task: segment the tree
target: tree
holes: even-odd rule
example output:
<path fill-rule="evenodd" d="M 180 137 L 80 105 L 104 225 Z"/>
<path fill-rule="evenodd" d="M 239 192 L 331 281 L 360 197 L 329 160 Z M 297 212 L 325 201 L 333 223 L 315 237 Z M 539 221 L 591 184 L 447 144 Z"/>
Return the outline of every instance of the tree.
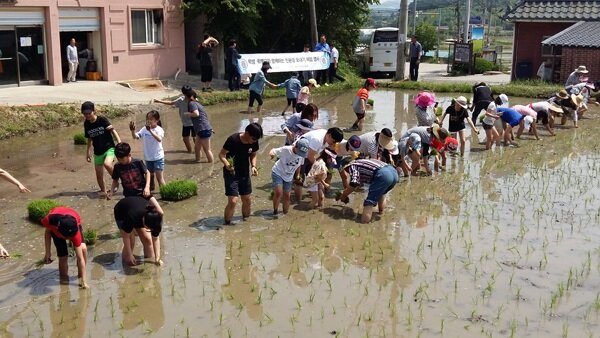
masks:
<path fill-rule="evenodd" d="M 304 44 L 310 43 L 310 28 L 308 2 L 304 1 L 292 0 L 186 0 L 183 5 L 186 20 L 190 20 L 200 15 L 207 16 L 206 31 L 224 40 L 234 37 L 238 39 L 241 50 L 248 52 L 290 52 L 301 51 Z M 378 2 L 378 0 L 329 0 L 327 1 L 317 1 L 316 6 L 318 33 L 327 35 L 328 41 L 334 41 L 337 48 L 344 57 L 354 54 L 354 49 L 358 43 L 359 31 L 368 21 L 369 5 Z"/>
<path fill-rule="evenodd" d="M 436 27 L 427 22 L 422 22 L 417 25 L 416 30 L 416 34 L 418 41 L 422 44 L 423 53 L 427 52 L 434 49 L 437 45 L 438 38 L 437 34 L 438 34 Z"/>

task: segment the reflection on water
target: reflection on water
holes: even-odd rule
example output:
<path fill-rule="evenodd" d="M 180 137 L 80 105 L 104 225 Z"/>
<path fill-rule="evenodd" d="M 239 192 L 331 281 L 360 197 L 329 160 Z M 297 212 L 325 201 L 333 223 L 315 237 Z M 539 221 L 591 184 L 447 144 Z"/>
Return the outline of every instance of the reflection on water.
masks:
<path fill-rule="evenodd" d="M 242 131 L 249 122 L 261 122 L 267 137 L 260 142 L 258 177 L 253 178 L 253 217 L 235 226 L 207 232 L 220 224 L 225 200 L 220 164 L 191 163 L 193 155 L 183 152 L 177 111 L 159 106 L 165 130 L 166 179 L 189 178 L 199 183 L 199 195 L 186 201 L 162 204 L 166 214 L 162 237 L 165 266 L 161 268 L 148 264 L 124 270 L 120 261 L 121 239 L 114 236 L 112 209 L 120 194 L 110 201 L 95 199 L 93 167 L 85 161 L 85 147 L 75 147 L 68 135 L 81 131 L 79 125 L 58 134 L 52 132 L 0 142 L 3 164 L 34 191 L 25 196 L 14 189 L 1 189 L 0 239 L 10 251 L 24 256 L 0 261 L 0 336 L 190 336 L 308 337 L 340 334 L 346 337 L 369 336 L 456 336 L 460 337 L 505 336 L 534 337 L 568 331 L 571 336 L 589 336 L 598 326 L 596 293 L 599 283 L 598 258 L 600 194 L 598 150 L 600 144 L 587 120 L 579 130 L 559 130 L 558 137 L 544 137 L 540 142 L 522 141 L 522 148 L 467 153 L 464 158 L 450 157 L 446 173 L 436 173 L 433 177 L 403 179 L 389 195 L 389 210 L 367 226 L 356 222 L 363 202 L 358 193 L 347 206 L 328 198 L 323 209 L 307 211 L 306 199 L 277 221 L 265 216 L 271 210 L 269 149 L 284 143 L 280 135 L 280 99 L 266 100 L 262 114 L 239 114 L 239 103 L 210 107 L 209 116 L 216 132 L 212 140 L 213 151 L 218 151 L 229 134 Z M 100 240 L 89 252 L 88 262 L 91 290 L 79 291 L 73 277 L 69 285 L 59 285 L 56 263 L 36 269 L 35 262 L 43 256 L 43 229 L 25 220 L 25 206 L 30 198 L 52 197 L 80 212 L 85 227 L 99 230 Z M 369 93 L 375 105 L 368 111 L 365 132 L 388 127 L 398 134 L 415 125 L 413 93 L 379 90 Z M 355 90 L 339 94 L 314 97 L 321 111 L 317 127 L 350 126 L 355 117 L 350 106 Z M 111 121 L 123 139 L 133 145 L 133 157 L 142 157 L 141 143 L 130 139 L 126 119 Z M 450 95 L 437 98 L 446 107 L 450 102 Z M 140 113 L 132 119 L 142 123 L 145 115 Z M 334 177 L 333 190 L 340 188 L 339 179 Z M 470 144 L 475 150 L 483 147 L 474 140 Z M 75 261 L 70 258 L 70 271 L 76 271 Z"/>

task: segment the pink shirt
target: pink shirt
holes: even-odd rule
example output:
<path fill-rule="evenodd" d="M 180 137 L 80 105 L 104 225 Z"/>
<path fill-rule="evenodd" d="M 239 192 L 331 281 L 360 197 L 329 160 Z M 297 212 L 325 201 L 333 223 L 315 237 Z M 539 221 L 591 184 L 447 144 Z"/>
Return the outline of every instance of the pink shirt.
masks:
<path fill-rule="evenodd" d="M 524 116 L 530 116 L 535 119 L 537 119 L 537 112 L 532 109 L 528 106 L 520 105 L 515 105 L 511 107 L 511 108 L 515 110 Z"/>

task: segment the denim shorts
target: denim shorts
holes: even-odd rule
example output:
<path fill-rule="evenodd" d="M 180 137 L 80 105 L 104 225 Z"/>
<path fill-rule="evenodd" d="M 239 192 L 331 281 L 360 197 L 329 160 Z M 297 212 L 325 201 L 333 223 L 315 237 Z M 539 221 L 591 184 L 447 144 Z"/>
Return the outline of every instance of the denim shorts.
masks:
<path fill-rule="evenodd" d="M 389 165 L 387 165 L 377 170 L 369 187 L 368 195 L 363 204 L 363 206 L 377 206 L 379 199 L 392 189 L 398 181 L 398 175 L 396 169 Z"/>
<path fill-rule="evenodd" d="M 202 130 L 197 132 L 197 137 L 203 139 L 210 138 L 212 136 L 213 132 L 212 128 L 207 130 Z"/>
<path fill-rule="evenodd" d="M 164 171 L 164 169 L 165 163 L 164 159 L 165 158 L 154 161 L 146 161 L 146 164 L 148 171 L 152 172 L 159 171 Z"/>
<path fill-rule="evenodd" d="M 273 172 L 272 173 L 272 185 L 274 190 L 277 186 L 282 186 L 284 192 L 291 192 L 292 188 L 292 181 L 288 182 L 284 181 L 280 176 Z"/>

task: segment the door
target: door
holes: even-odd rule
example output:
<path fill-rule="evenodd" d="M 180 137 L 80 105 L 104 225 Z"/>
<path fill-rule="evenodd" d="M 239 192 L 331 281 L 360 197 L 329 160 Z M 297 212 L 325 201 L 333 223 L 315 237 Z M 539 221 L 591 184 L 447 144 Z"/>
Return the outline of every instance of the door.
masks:
<path fill-rule="evenodd" d="M 18 47 L 17 52 L 20 77 L 20 81 L 42 81 L 46 80 L 45 63 L 45 51 L 43 31 L 41 26 L 37 26 L 33 27 L 16 27 L 16 34 Z"/>
<path fill-rule="evenodd" d="M 0 85 L 14 85 L 18 84 L 18 71 L 16 55 L 16 49 L 15 32 L 14 28 L 2 28 L 0 25 Z"/>

